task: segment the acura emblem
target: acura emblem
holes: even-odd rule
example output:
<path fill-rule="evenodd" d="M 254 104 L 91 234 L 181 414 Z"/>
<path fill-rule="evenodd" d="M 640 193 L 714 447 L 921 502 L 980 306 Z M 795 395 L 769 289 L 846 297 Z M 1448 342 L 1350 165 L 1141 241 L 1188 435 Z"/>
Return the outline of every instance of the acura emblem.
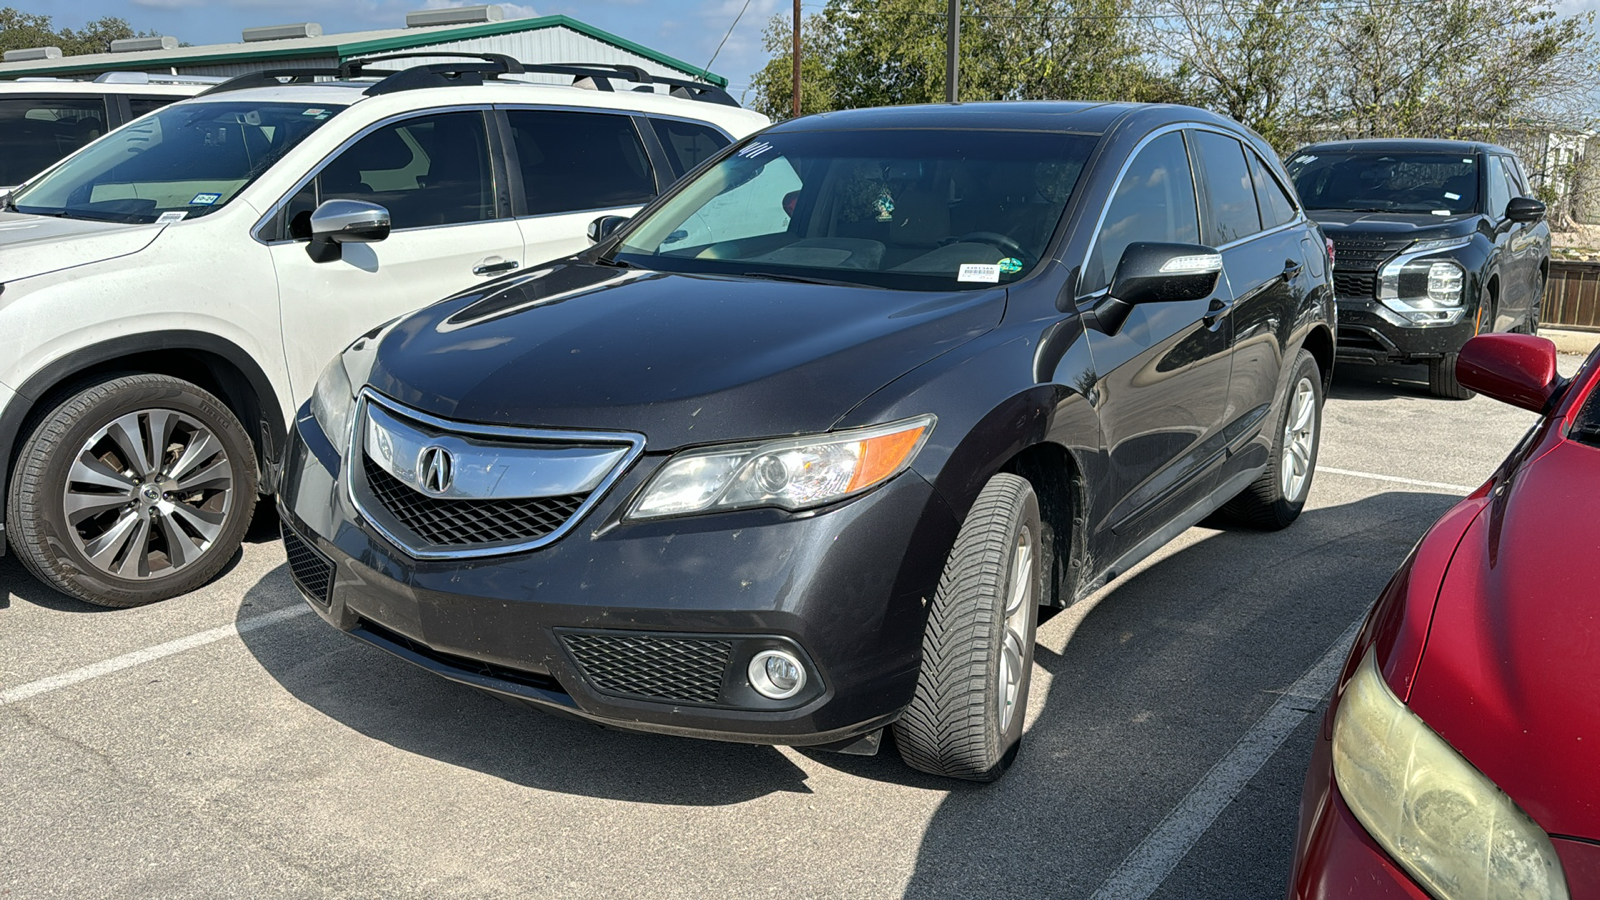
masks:
<path fill-rule="evenodd" d="M 435 445 L 424 448 L 419 456 L 418 466 L 423 490 L 433 494 L 444 494 L 452 484 L 454 463 L 451 453 L 443 447 Z"/>

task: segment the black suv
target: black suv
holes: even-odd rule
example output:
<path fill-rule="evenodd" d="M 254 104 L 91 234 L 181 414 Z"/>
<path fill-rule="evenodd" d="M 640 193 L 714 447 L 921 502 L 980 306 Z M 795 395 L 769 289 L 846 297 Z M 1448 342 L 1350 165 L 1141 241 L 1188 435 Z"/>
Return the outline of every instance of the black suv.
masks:
<path fill-rule="evenodd" d="M 1338 296 L 1339 359 L 1364 363 L 1419 363 L 1428 365 L 1430 389 L 1435 395 L 1463 399 L 1472 396 L 1454 377 L 1458 349 L 1476 333 L 1506 330 L 1535 334 L 1549 265 L 1550 237 L 1543 204 L 1532 198 L 1522 164 L 1510 150 L 1489 144 L 1434 140 L 1361 140 L 1315 144 L 1299 150 L 1285 163 L 1308 213 L 1321 225 L 1335 247 L 1335 283 Z"/>
<path fill-rule="evenodd" d="M 999 777 L 1020 741 L 1039 608 L 1071 605 L 1222 506 L 1255 527 L 1283 528 L 1300 513 L 1315 467 L 1323 391 L 1335 355 L 1328 251 L 1264 142 L 1235 123 L 1197 109 L 1169 106 L 1003 103 L 859 110 L 792 120 L 728 148 L 631 221 L 598 220 L 589 251 L 458 295 L 366 335 L 331 365 L 298 418 L 279 498 L 292 574 L 313 607 L 335 627 L 450 679 L 620 727 L 728 740 L 874 752 L 886 725 L 913 767 L 977 781 Z"/>

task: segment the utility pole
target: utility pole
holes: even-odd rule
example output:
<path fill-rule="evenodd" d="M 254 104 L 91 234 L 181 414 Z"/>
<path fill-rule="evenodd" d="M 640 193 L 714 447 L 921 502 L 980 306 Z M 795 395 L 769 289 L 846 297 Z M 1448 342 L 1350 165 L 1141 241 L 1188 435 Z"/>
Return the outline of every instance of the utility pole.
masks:
<path fill-rule="evenodd" d="M 960 7 L 960 0 L 948 0 L 946 95 L 947 102 L 953 103 L 958 102 L 959 53 Z"/>
<path fill-rule="evenodd" d="M 801 113 L 801 0 L 794 0 L 793 9 L 793 73 L 792 96 L 792 109 L 794 117 L 799 117 Z"/>

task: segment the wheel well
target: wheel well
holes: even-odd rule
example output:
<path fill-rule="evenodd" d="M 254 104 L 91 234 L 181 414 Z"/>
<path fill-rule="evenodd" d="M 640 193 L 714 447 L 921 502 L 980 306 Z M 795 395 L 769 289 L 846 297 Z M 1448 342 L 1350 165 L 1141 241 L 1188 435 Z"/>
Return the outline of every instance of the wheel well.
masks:
<path fill-rule="evenodd" d="M 1068 606 L 1075 595 L 1077 582 L 1082 570 L 1084 536 L 1081 512 L 1083 508 L 1083 484 L 1080 470 L 1065 448 L 1057 444 L 1041 443 L 1025 448 L 1006 462 L 1000 470 L 1028 479 L 1039 501 L 1050 579 L 1044 605 L 1058 607 Z M 1060 547 L 1060 535 L 1069 535 L 1070 545 L 1065 548 Z"/>
<path fill-rule="evenodd" d="M 1321 327 L 1315 327 L 1308 333 L 1302 346 L 1311 353 L 1317 364 L 1322 377 L 1324 395 L 1331 389 L 1334 360 L 1334 349 L 1332 336 L 1328 329 Z"/>
<path fill-rule="evenodd" d="M 89 385 L 123 375 L 140 373 L 159 374 L 188 381 L 218 397 L 242 423 L 256 450 L 259 473 L 266 473 L 282 436 L 269 424 L 279 416 L 275 397 L 270 395 L 270 384 L 265 385 L 270 396 L 263 398 L 251 376 L 232 360 L 219 353 L 191 347 L 129 352 L 104 358 L 61 372 L 41 373 L 24 385 L 20 397 L 37 396 L 13 434 L 0 436 L 11 441 L 0 483 L 0 490 L 5 489 L 27 434 L 66 397 Z M 265 383 L 265 377 L 257 373 L 260 381 Z"/>

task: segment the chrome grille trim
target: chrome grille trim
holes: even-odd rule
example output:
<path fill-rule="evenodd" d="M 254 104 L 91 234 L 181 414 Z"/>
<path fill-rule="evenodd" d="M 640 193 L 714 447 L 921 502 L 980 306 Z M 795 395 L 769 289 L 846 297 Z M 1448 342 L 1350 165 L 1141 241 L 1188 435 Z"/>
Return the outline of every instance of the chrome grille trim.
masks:
<path fill-rule="evenodd" d="M 446 420 L 407 407 L 364 387 L 357 400 L 350 444 L 345 450 L 342 479 L 346 496 L 367 525 L 410 556 L 419 559 L 455 559 L 497 556 L 537 549 L 560 539 L 574 528 L 644 452 L 645 436 L 630 432 L 594 432 L 484 425 Z M 554 531 L 531 539 L 472 546 L 419 545 L 385 524 L 393 515 L 386 510 L 373 510 L 363 500 L 363 492 L 370 492 L 363 469 L 369 409 L 376 407 L 390 418 L 407 419 L 447 436 L 468 442 L 479 441 L 537 444 L 545 447 L 610 445 L 622 452 L 609 471 L 594 484 L 572 515 Z"/>

